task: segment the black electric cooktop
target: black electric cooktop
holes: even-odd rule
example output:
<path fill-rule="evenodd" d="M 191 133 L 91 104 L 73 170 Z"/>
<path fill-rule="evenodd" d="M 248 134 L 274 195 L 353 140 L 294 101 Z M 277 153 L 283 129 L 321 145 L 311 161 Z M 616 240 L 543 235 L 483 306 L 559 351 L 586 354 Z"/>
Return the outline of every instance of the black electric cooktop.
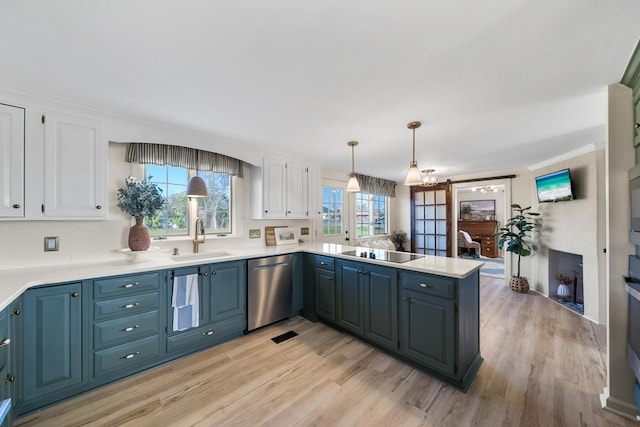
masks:
<path fill-rule="evenodd" d="M 380 249 L 361 249 L 357 250 L 353 250 L 342 252 L 341 254 L 350 256 L 374 259 L 397 263 L 403 263 L 417 259 L 423 258 L 425 256 L 411 253 L 387 251 Z"/>

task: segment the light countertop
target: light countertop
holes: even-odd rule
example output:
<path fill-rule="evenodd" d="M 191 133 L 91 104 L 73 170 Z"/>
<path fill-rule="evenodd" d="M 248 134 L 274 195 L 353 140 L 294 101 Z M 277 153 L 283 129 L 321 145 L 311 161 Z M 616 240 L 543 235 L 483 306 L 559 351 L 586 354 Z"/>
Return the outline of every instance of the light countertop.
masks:
<path fill-rule="evenodd" d="M 356 257 L 341 254 L 347 250 L 369 251 L 369 249 L 337 244 L 317 243 L 295 245 L 254 247 L 246 249 L 234 249 L 227 251 L 204 251 L 198 254 L 186 254 L 175 256 L 163 251 L 150 251 L 143 253 L 130 254 L 123 252 L 122 259 L 112 259 L 102 262 L 80 262 L 50 266 L 37 266 L 29 268 L 0 269 L 0 310 L 5 308 L 28 288 L 40 285 L 75 281 L 110 276 L 168 269 L 186 266 L 253 258 L 299 252 L 305 252 L 364 262 L 420 272 L 440 275 L 455 278 L 463 278 L 480 269 L 484 263 L 476 261 L 454 258 L 429 256 L 402 263 L 394 263 L 381 260 Z"/>

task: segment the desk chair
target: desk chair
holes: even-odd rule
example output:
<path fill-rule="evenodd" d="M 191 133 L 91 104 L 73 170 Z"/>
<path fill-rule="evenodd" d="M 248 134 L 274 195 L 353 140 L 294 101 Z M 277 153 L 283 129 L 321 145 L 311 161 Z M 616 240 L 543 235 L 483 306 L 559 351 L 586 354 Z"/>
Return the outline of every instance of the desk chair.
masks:
<path fill-rule="evenodd" d="M 460 255 L 461 249 L 466 249 L 466 253 L 471 254 L 475 258 L 479 258 L 481 254 L 481 244 L 478 242 L 472 240 L 469 234 L 466 231 L 460 230 L 458 232 L 458 251 Z M 470 252 L 470 249 L 473 249 L 473 253 Z"/>

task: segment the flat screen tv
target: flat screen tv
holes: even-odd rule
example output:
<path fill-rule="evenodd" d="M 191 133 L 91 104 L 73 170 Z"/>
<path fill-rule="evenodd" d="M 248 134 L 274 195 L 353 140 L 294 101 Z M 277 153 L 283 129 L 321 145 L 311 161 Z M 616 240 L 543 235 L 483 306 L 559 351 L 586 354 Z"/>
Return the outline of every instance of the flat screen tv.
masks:
<path fill-rule="evenodd" d="M 553 202 L 573 200 L 574 196 L 572 190 L 570 171 L 569 169 L 566 169 L 536 177 L 536 186 L 539 202 Z"/>

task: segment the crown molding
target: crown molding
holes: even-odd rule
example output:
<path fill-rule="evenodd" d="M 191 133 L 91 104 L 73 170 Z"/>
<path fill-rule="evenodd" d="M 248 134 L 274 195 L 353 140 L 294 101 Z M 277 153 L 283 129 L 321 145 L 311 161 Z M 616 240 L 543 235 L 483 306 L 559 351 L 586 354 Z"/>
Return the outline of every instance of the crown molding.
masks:
<path fill-rule="evenodd" d="M 587 145 L 557 156 L 551 158 L 535 164 L 528 166 L 527 169 L 531 171 L 539 169 L 563 161 L 580 156 L 581 155 L 596 151 L 596 145 L 592 143 Z"/>

